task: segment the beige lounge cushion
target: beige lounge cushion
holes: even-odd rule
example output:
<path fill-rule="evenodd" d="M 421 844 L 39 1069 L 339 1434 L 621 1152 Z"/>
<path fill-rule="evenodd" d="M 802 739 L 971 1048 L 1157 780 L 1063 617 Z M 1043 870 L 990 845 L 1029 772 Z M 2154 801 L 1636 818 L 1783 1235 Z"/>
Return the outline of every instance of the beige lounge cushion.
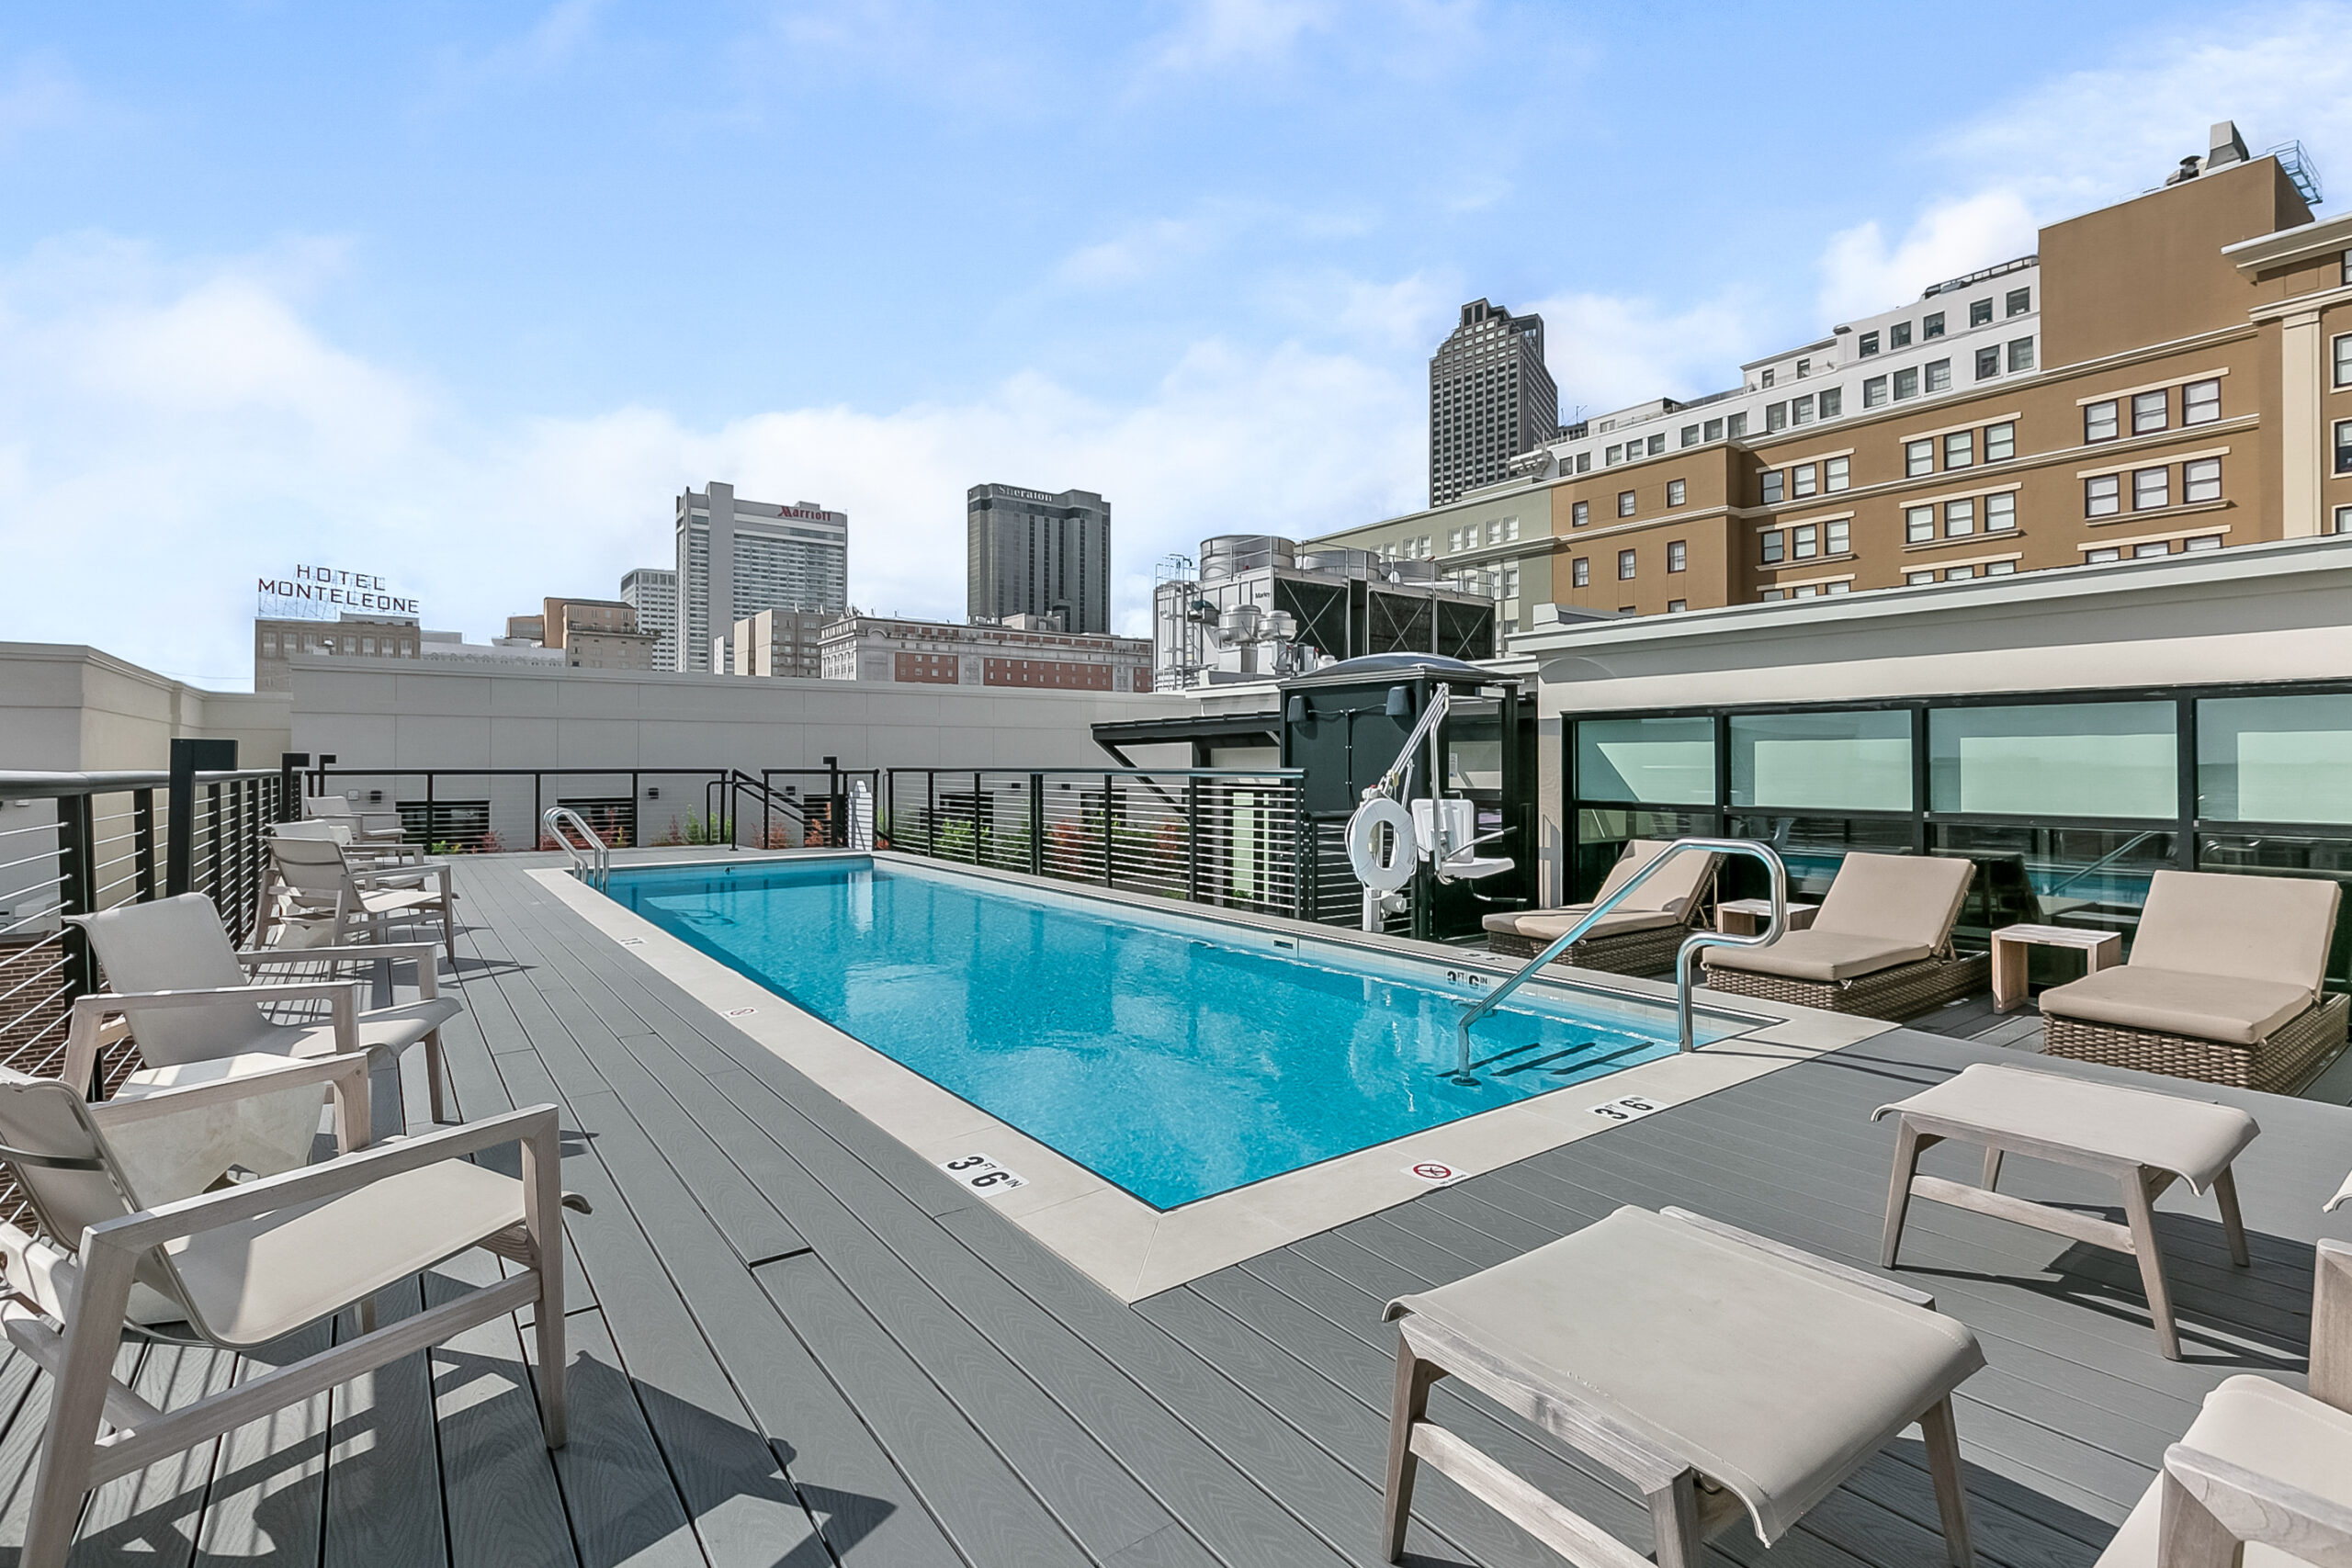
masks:
<path fill-rule="evenodd" d="M 2154 968 L 2141 964 L 2135 962 L 2095 973 L 2045 992 L 2040 999 L 2042 1012 L 2102 1024 L 2238 1044 L 2256 1044 L 2312 1004 L 2309 990 L 2280 982 Z"/>
<path fill-rule="evenodd" d="M 1939 951 L 1948 942 L 1974 873 L 1973 863 L 1966 859 L 1931 856 L 1890 855 L 1856 852 L 1846 854 L 1812 924 L 1811 931 L 1871 937 L 1896 944 Z"/>
<path fill-rule="evenodd" d="M 2029 1068 L 1978 1063 L 1944 1082 L 1873 1112 L 1873 1120 L 1893 1111 L 2056 1145 L 2177 1173 L 2200 1192 L 2259 1134 L 2256 1122 L 2243 1110 L 2211 1101 Z"/>
<path fill-rule="evenodd" d="M 2339 1506 L 2352 1507 L 2352 1416 L 2266 1378 L 2239 1373 L 2225 1380 L 2210 1393 L 2181 1441 L 2188 1447 L 2316 1495 Z M 2098 1568 L 2157 1568 L 2162 1481 L 2158 1475 L 2098 1562 Z M 2243 1568 L 2303 1568 L 2304 1560 L 2260 1544 L 2249 1544 L 2244 1551 Z"/>
<path fill-rule="evenodd" d="M 2341 891 L 2331 879 L 2160 871 L 2154 875 L 2127 965 L 2226 976 L 2297 987 L 2313 996 L 2320 990 L 2337 915 Z"/>
<path fill-rule="evenodd" d="M 1747 1503 L 1762 1541 L 1777 1539 L 1910 1422 L 1985 1363 L 1973 1335 L 1957 1321 L 1662 1214 L 1627 1206 L 1587 1228 L 1459 1281 L 1392 1302 L 1387 1317 L 1419 1314 L 1482 1348 L 1536 1386 L 1570 1392 L 1689 1462 Z"/>
<path fill-rule="evenodd" d="M 1702 960 L 1710 969 L 1731 969 L 1822 983 L 1843 981 L 1924 959 L 1931 955 L 1928 944 L 1838 931 L 1824 931 L 1817 927 L 1787 933 L 1769 947 L 1715 947 L 1705 950 Z"/>
<path fill-rule="evenodd" d="M 190 1305 L 209 1335 L 232 1347 L 257 1346 L 429 1267 L 523 1220 L 523 1186 L 517 1179 L 461 1160 L 447 1160 L 378 1180 L 351 1193 L 224 1225 L 167 1246 Z"/>
<path fill-rule="evenodd" d="M 1629 910 L 1622 907 L 1602 919 L 1585 933 L 1588 938 L 1615 936 L 1644 931 L 1674 928 L 1682 924 L 1682 917 L 1673 912 Z M 1513 932 L 1525 939 L 1545 942 L 1556 940 L 1589 913 L 1589 908 L 1526 912 L 1514 916 Z"/>
<path fill-rule="evenodd" d="M 1617 935 L 1686 922 L 1697 910 L 1697 902 L 1715 871 L 1720 856 L 1690 850 L 1679 855 L 1640 886 L 1588 935 Z M 1506 912 L 1486 916 L 1482 923 L 1487 931 L 1549 942 L 1617 891 L 1669 847 L 1669 840 L 1631 840 L 1591 901 L 1542 910 Z"/>

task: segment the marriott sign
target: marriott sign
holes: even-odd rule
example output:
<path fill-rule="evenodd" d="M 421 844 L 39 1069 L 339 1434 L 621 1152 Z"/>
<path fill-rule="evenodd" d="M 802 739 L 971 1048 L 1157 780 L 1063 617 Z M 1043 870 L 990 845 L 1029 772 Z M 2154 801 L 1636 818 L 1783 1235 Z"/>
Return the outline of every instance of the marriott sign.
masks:
<path fill-rule="evenodd" d="M 312 565 L 297 565 L 290 579 L 258 578 L 256 592 L 263 602 L 262 615 L 323 615 L 334 611 L 351 610 L 410 615 L 419 615 L 418 600 L 390 594 L 382 577 Z"/>

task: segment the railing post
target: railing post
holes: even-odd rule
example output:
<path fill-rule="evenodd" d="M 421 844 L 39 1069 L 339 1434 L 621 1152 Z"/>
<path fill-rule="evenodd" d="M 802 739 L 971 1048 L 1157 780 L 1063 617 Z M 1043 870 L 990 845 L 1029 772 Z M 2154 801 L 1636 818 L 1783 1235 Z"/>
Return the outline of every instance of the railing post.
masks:
<path fill-rule="evenodd" d="M 198 771 L 232 771 L 236 766 L 237 744 L 234 740 L 175 739 L 170 741 L 169 820 L 167 824 L 166 895 L 176 896 L 191 891 L 193 880 L 193 835 L 195 824 L 194 776 Z"/>
<path fill-rule="evenodd" d="M 275 820 L 281 822 L 297 822 L 300 817 L 300 773 L 310 761 L 310 754 L 289 751 L 281 753 L 279 792 Z"/>
<path fill-rule="evenodd" d="M 435 840 L 436 815 L 435 804 L 436 774 L 428 769 L 425 773 L 425 829 L 424 835 L 426 851 L 429 854 Z M 393 784 L 395 811 L 398 807 L 398 785 L 396 778 Z"/>
<path fill-rule="evenodd" d="M 1200 841 L 1201 823 L 1200 778 L 1195 774 L 1189 777 L 1187 783 L 1187 901 L 1201 902 L 1201 866 Z"/>
<path fill-rule="evenodd" d="M 219 908 L 222 902 L 224 828 L 221 786 L 217 781 L 206 785 L 206 812 L 208 837 L 204 891 Z"/>
<path fill-rule="evenodd" d="M 1032 874 L 1043 876 L 1045 873 L 1044 839 L 1045 835 L 1044 777 L 1043 773 L 1032 773 L 1029 776 L 1029 870 Z"/>
<path fill-rule="evenodd" d="M 936 840 L 936 773 L 926 769 L 926 808 L 924 817 L 925 835 L 925 854 L 935 857 L 937 850 Z"/>
<path fill-rule="evenodd" d="M 1311 817 L 1304 808 L 1297 780 L 1287 781 L 1286 795 L 1290 811 L 1295 852 L 1294 858 L 1294 892 L 1295 918 L 1313 920 L 1320 911 L 1319 894 L 1320 876 L 1319 846 Z"/>
<path fill-rule="evenodd" d="M 156 830 L 153 789 L 142 788 L 133 791 L 133 842 L 136 901 L 153 901 L 157 896 Z"/>
<path fill-rule="evenodd" d="M 1114 780 L 1107 772 L 1103 776 L 1103 885 L 1107 887 L 1114 886 L 1114 855 L 1113 820 Z"/>
<path fill-rule="evenodd" d="M 96 896 L 95 802 L 93 795 L 82 794 L 56 799 L 61 884 L 60 887 L 61 915 L 96 913 Z M 67 921 L 62 927 L 63 947 L 67 961 L 64 976 L 69 1008 L 73 998 L 98 989 L 96 958 L 82 927 Z"/>

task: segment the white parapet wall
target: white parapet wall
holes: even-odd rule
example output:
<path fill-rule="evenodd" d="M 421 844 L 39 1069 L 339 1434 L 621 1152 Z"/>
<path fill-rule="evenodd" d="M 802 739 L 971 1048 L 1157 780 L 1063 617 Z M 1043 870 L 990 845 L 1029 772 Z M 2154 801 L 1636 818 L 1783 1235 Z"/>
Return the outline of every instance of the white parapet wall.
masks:
<path fill-rule="evenodd" d="M 168 766 L 170 740 L 176 738 L 231 739 L 239 741 L 241 767 L 276 767 L 289 740 L 291 704 L 287 694 L 209 693 L 86 646 L 0 642 L 0 771 L 159 770 Z"/>

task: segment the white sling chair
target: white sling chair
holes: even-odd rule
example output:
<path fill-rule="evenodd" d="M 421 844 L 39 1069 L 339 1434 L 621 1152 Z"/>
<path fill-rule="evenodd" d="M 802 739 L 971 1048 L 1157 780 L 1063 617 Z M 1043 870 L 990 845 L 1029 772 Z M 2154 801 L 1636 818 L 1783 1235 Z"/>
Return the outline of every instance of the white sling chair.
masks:
<path fill-rule="evenodd" d="M 355 841 L 373 845 L 396 846 L 405 843 L 405 829 L 397 811 L 363 812 L 341 793 L 307 796 L 303 803 L 308 819 L 332 821 L 348 828 Z"/>
<path fill-rule="evenodd" d="M 62 1078 L 78 1088 L 89 1084 L 106 1018 L 128 1015 L 143 1066 L 118 1093 L 119 1099 L 235 1070 L 243 1057 L 312 1057 L 337 1052 L 365 1051 L 375 1061 L 391 1060 L 420 1041 L 424 1044 L 432 1117 L 446 1119 L 440 1026 L 464 1010 L 458 1000 L 438 995 L 436 948 L 430 942 L 235 952 L 209 899 L 191 894 L 71 918 L 87 932 L 111 990 L 76 998 Z M 257 986 L 248 971 L 291 964 L 329 964 L 341 960 L 413 960 L 420 997 L 413 1003 L 361 1011 L 362 982 L 329 979 Z M 317 1120 L 317 1099 L 298 1131 L 277 1119 L 252 1133 L 285 1156 L 274 1165 L 238 1160 L 257 1172 L 288 1168 L 307 1159 Z M 277 1023 L 265 1016 L 257 1003 L 320 1000 L 334 1010 L 327 1023 Z"/>
<path fill-rule="evenodd" d="M 0 1223 L 0 1327 L 54 1382 L 19 1568 L 62 1568 L 88 1494 L 98 1486 L 511 1312 L 534 1308 L 539 1411 L 548 1447 L 564 1445 L 566 1367 L 558 1117 L 553 1105 L 527 1109 L 354 1153 L 368 1121 L 365 1058 L 344 1055 L 313 1062 L 284 1062 L 263 1072 L 127 1103 L 86 1104 L 74 1086 L 0 1068 L 0 1154 L 31 1201 L 40 1234 Z M 117 1139 L 133 1122 L 295 1086 L 315 1095 L 334 1084 L 347 1152 L 323 1164 L 188 1196 L 153 1194 L 119 1156 Z M 162 1300 L 193 1341 L 233 1351 L 252 1349 L 354 1305 L 361 1307 L 361 1335 L 173 1410 L 159 1410 L 113 1376 L 136 1292 Z M 477 1246 L 517 1267 L 505 1279 L 378 1329 L 366 1308 L 379 1291 Z M 471 1163 L 469 1155 L 519 1142 L 521 1179 Z"/>
<path fill-rule="evenodd" d="M 422 882 L 415 871 L 402 876 L 354 868 L 341 844 L 326 839 L 272 833 L 270 840 L 274 874 L 282 880 L 288 903 L 284 919 L 325 926 L 332 944 L 349 940 L 380 940 L 392 923 L 414 925 L 431 917 L 439 919 L 450 962 L 456 963 L 454 902 L 447 866 L 432 867 L 433 879 Z"/>

